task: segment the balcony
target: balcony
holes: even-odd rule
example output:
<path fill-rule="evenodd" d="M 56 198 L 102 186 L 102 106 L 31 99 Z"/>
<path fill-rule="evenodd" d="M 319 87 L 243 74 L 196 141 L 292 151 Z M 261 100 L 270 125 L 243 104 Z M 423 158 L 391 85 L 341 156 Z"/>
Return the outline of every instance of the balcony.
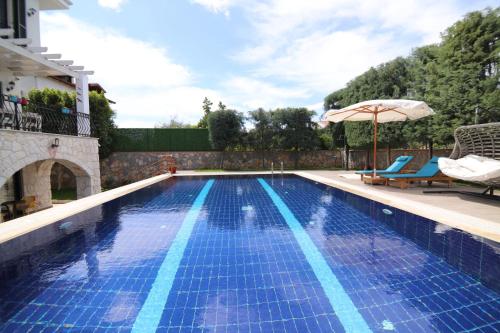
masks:
<path fill-rule="evenodd" d="M 91 123 L 89 114 L 78 112 L 64 107 L 58 110 L 31 103 L 27 99 L 9 95 L 0 95 L 0 129 L 7 129 L 23 131 L 79 136 L 89 137 L 94 133 Z"/>

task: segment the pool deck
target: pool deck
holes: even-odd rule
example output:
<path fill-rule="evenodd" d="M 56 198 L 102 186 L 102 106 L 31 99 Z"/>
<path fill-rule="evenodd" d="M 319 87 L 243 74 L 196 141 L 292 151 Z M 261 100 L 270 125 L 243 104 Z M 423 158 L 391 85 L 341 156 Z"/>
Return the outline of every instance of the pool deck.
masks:
<path fill-rule="evenodd" d="M 500 243 L 500 202 L 492 200 L 450 193 L 446 194 L 424 194 L 423 190 L 447 190 L 448 186 L 443 183 L 435 183 L 430 187 L 426 185 L 414 186 L 404 190 L 394 186 L 372 185 L 365 185 L 353 171 L 302 170 L 304 171 L 284 171 L 288 174 L 295 174 L 317 182 L 332 186 L 411 213 L 445 224 Z M 203 172 L 181 171 L 177 176 L 199 175 L 262 174 L 265 172 Z M 454 184 L 450 190 L 476 191 L 481 192 L 481 188 L 460 185 Z"/>

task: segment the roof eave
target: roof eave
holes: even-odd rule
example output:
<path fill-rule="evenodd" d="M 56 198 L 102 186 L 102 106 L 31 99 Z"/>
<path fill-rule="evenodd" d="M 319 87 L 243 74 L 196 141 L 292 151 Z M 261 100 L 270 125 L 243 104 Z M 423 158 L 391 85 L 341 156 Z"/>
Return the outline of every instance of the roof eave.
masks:
<path fill-rule="evenodd" d="M 0 63 L 4 63 L 7 70 L 21 74 L 17 76 L 27 76 L 32 75 L 37 76 L 41 76 L 40 73 L 47 73 L 43 75 L 44 76 L 61 75 L 67 75 L 73 77 L 78 77 L 80 73 L 91 74 L 84 71 L 74 71 L 68 68 L 69 66 L 60 65 L 43 57 L 43 55 L 36 53 L 30 51 L 24 47 L 13 44 L 10 39 L 0 39 L 0 55 L 3 55 L 3 59 Z M 9 60 L 12 65 L 7 65 Z"/>

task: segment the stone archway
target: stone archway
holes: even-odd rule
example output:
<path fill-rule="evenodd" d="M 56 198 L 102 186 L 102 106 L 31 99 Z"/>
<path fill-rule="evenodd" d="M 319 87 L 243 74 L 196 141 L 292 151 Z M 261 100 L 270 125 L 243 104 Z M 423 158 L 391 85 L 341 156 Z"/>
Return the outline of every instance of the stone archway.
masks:
<path fill-rule="evenodd" d="M 58 162 L 69 168 L 76 177 L 77 189 L 77 199 L 100 192 L 100 177 L 98 147 L 98 140 L 93 138 L 18 131 L 0 130 L 0 177 L 0 187 L 4 184 L 6 180 L 19 170 L 23 170 L 23 195 L 36 195 L 39 202 L 39 208 L 45 208 L 51 206 L 50 179 L 50 173 L 53 163 Z M 59 146 L 53 146 L 56 138 Z"/>
<path fill-rule="evenodd" d="M 62 164 L 72 172 L 76 179 L 77 199 L 79 199 L 93 194 L 92 189 L 92 180 L 90 174 L 82 167 L 70 161 L 66 160 L 55 159 L 53 160 L 47 160 L 42 162 L 39 169 L 40 176 L 48 180 L 49 184 L 49 188 L 51 188 L 50 183 L 50 176 L 53 165 L 55 162 Z"/>
<path fill-rule="evenodd" d="M 57 159 L 39 161 L 29 164 L 21 169 L 23 182 L 22 186 L 23 196 L 36 196 L 37 200 L 37 208 L 41 209 L 42 208 L 50 207 L 52 198 L 50 176 L 53 164 L 57 162 L 65 166 L 74 174 L 76 179 L 77 199 L 92 195 L 92 180 L 90 174 L 82 167 L 70 161 Z"/>

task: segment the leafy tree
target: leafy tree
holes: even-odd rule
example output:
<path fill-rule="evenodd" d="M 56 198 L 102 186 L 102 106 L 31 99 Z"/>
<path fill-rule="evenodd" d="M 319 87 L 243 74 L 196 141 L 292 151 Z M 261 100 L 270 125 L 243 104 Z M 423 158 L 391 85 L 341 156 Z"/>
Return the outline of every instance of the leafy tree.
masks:
<path fill-rule="evenodd" d="M 196 127 L 198 126 L 187 124 L 189 123 L 184 123 L 181 121 L 177 120 L 177 116 L 172 116 L 174 117 L 171 117 L 169 122 L 160 122 L 156 124 L 155 123 L 155 128 L 191 128 Z"/>
<path fill-rule="evenodd" d="M 33 107 L 42 107 L 54 110 L 60 110 L 65 107 L 72 109 L 76 109 L 76 102 L 75 95 L 76 94 L 49 88 L 45 88 L 41 90 L 34 89 L 29 92 L 28 97 Z"/>
<path fill-rule="evenodd" d="M 406 95 L 409 82 L 408 61 L 409 60 L 399 57 L 391 61 L 369 70 L 348 83 L 347 87 L 331 94 L 326 97 L 323 106 L 331 108 L 335 105 L 343 107 L 366 100 L 377 99 L 384 99 L 401 98 Z M 345 129 L 345 136 L 349 146 L 359 148 L 369 148 L 373 143 L 373 126 L 371 122 L 345 122 L 343 126 Z M 404 138 L 402 134 L 404 123 L 388 123 L 384 124 L 379 124 L 379 129 L 377 141 L 383 145 L 400 145 L 404 144 Z M 340 135 L 342 130 L 336 129 Z M 334 125 L 340 127 L 343 125 Z"/>
<path fill-rule="evenodd" d="M 500 90 L 498 84 L 500 77 L 500 72 L 498 68 L 500 64 L 500 8 L 469 13 L 464 19 L 457 22 L 445 31 L 438 53 L 436 77 L 431 78 L 438 82 L 436 101 L 436 107 L 439 111 L 434 120 L 433 124 L 434 140 L 440 144 L 446 144 L 453 141 L 453 130 L 458 126 L 476 123 L 476 107 L 480 110 L 478 121 L 483 122 L 500 121 Z"/>
<path fill-rule="evenodd" d="M 438 86 L 437 77 L 438 57 L 439 47 L 435 44 L 430 45 L 414 49 L 409 58 L 409 65 L 410 81 L 408 91 L 408 99 L 422 100 L 436 109 L 439 102 Z M 433 138 L 433 134 L 432 125 L 435 117 L 427 117 L 419 120 L 406 122 L 403 131 L 403 135 L 407 140 L 409 145 L 415 147 L 420 148 L 423 144 L 430 150 L 432 156 Z"/>
<path fill-rule="evenodd" d="M 404 147 L 408 145 L 419 147 L 425 145 L 432 149 L 433 143 L 443 147 L 453 142 L 453 132 L 456 127 L 469 124 L 500 121 L 500 73 L 499 69 L 500 55 L 500 8 L 471 12 L 444 32 L 441 44 L 425 46 L 415 49 L 409 57 L 396 59 L 371 69 L 349 82 L 345 88 L 336 91 L 324 98 L 325 109 L 329 109 L 335 103 L 346 106 L 368 99 L 401 98 L 423 100 L 433 108 L 437 115 L 416 121 L 380 124 L 378 140 L 380 144 Z M 345 122 L 345 130 L 348 143 L 355 147 L 368 147 L 372 142 L 372 125 L 368 123 Z"/>
<path fill-rule="evenodd" d="M 330 125 L 326 128 L 318 128 L 315 130 L 317 136 L 319 140 L 319 144 L 318 148 L 322 150 L 329 150 L 334 148 L 334 143 L 333 136 L 330 129 Z"/>
<path fill-rule="evenodd" d="M 115 113 L 111 108 L 108 101 L 105 96 L 94 91 L 89 92 L 89 107 L 91 127 L 92 131 L 91 136 L 99 138 L 99 154 L 101 158 L 108 156 L 111 152 L 112 143 L 114 132 L 116 127 L 114 121 Z M 76 94 L 54 89 L 45 88 L 41 90 L 34 89 L 29 92 L 28 97 L 30 101 L 27 109 L 35 111 L 38 108 L 45 108 L 49 112 L 58 112 L 61 117 L 71 117 L 71 115 L 66 115 L 59 112 L 64 107 L 74 110 L 76 110 Z M 50 126 L 51 122 L 42 122 L 42 126 Z M 76 133 L 76 128 L 72 129 Z"/>
<path fill-rule="evenodd" d="M 272 121 L 275 131 L 274 140 L 273 140 L 277 147 L 286 150 L 291 150 L 297 152 L 307 150 L 313 150 L 318 148 L 319 144 L 319 139 L 315 130 L 317 126 L 315 122 L 312 121 L 312 117 L 315 113 L 304 108 L 285 108 L 283 109 L 277 109 L 272 112 Z M 295 154 L 295 168 L 298 168 L 298 154 Z"/>
<path fill-rule="evenodd" d="M 254 127 L 253 129 L 249 131 L 249 143 L 252 148 L 257 151 L 261 152 L 261 158 L 262 168 L 265 168 L 264 161 L 264 152 L 270 150 L 272 146 L 272 141 L 274 133 L 272 126 L 272 115 L 270 111 L 266 111 L 261 108 L 257 109 L 257 110 L 249 112 L 250 116 L 250 121 L 253 123 Z"/>
<path fill-rule="evenodd" d="M 223 168 L 224 162 L 224 151 L 236 147 L 240 142 L 240 137 L 242 132 L 243 122 L 243 116 L 235 110 L 219 110 L 210 113 L 208 117 L 208 126 L 210 143 L 215 150 L 222 150 L 220 167 Z"/>
<path fill-rule="evenodd" d="M 116 126 L 114 122 L 115 113 L 110 107 L 108 99 L 101 93 L 91 91 L 89 95 L 90 121 L 92 125 L 92 136 L 99 138 L 99 154 L 101 158 L 107 157 L 112 151 L 113 138 L 115 134 Z"/>
<path fill-rule="evenodd" d="M 330 123 L 326 130 L 331 136 L 331 149 L 337 148 L 341 147 L 346 148 L 347 144 L 345 133 L 345 127 L 343 122 L 338 123 Z M 329 94 L 324 100 L 324 108 L 325 112 L 334 109 L 340 109 L 345 106 L 341 104 L 342 102 L 344 91 L 344 89 L 342 89 Z"/>
<path fill-rule="evenodd" d="M 218 110 L 223 111 L 227 109 L 225 108 L 227 108 L 225 104 L 224 104 L 220 101 L 219 100 L 218 106 Z"/>
<path fill-rule="evenodd" d="M 198 124 L 198 128 L 206 128 L 208 127 L 208 123 L 207 120 L 209 115 L 211 111 L 211 106 L 214 104 L 206 97 L 205 97 L 202 103 L 202 107 L 204 114 L 202 118 L 199 122 Z"/>

